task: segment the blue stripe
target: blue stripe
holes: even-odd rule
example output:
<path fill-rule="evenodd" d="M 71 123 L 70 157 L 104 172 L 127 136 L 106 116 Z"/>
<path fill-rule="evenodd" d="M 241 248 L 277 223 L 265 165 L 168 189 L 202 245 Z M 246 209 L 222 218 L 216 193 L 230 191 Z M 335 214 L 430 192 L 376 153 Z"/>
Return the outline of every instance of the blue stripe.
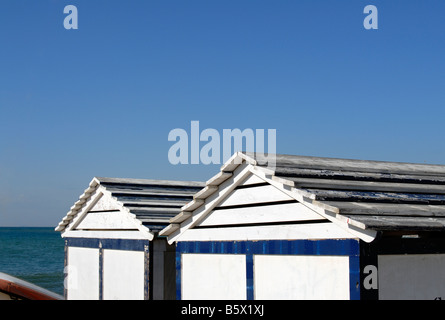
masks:
<path fill-rule="evenodd" d="M 176 298 L 177 300 L 181 300 L 181 265 L 182 267 L 181 260 L 181 251 L 177 250 L 176 253 L 176 294 Z M 178 242 L 178 246 L 180 245 Z"/>
<path fill-rule="evenodd" d="M 349 259 L 350 281 L 350 299 L 353 300 L 360 300 L 360 257 L 356 256 L 350 256 Z"/>
<path fill-rule="evenodd" d="M 144 251 L 144 247 L 149 244 L 149 240 L 122 239 L 110 239 L 88 238 L 66 238 L 66 245 L 70 247 L 99 248 L 99 244 L 101 244 L 103 249 L 127 250 L 134 251 Z"/>
<path fill-rule="evenodd" d="M 247 255 L 246 256 L 246 287 L 247 293 L 246 291 L 247 300 L 254 300 L 254 281 L 253 277 L 254 271 L 253 259 L 253 255 L 249 254 Z"/>
<path fill-rule="evenodd" d="M 336 255 L 359 256 L 359 241 L 352 239 L 330 240 L 278 240 L 256 241 L 236 241 L 232 242 L 226 241 L 207 241 L 201 242 L 197 241 L 181 242 L 177 243 L 177 251 L 183 253 L 215 253 L 222 254 L 226 253 L 235 254 L 268 254 L 323 255 Z"/>

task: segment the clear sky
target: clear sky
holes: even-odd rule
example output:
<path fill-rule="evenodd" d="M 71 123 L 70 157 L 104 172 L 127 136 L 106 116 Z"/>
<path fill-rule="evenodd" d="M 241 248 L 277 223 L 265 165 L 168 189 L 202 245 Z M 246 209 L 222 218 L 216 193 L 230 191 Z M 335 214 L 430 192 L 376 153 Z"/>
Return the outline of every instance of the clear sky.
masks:
<path fill-rule="evenodd" d="M 191 120 L 199 120 L 201 129 L 277 129 L 277 153 L 347 158 L 445 164 L 445 2 L 435 0 L 417 1 L 336 0 L 70 0 L 1 0 L 0 6 L 0 226 L 56 226 L 95 176 L 187 180 L 206 180 L 218 172 L 219 165 L 170 165 L 167 152 L 173 143 L 166 139 L 173 128 L 182 128 L 189 132 Z M 365 30 L 363 8 L 369 4 L 378 7 L 378 30 Z M 75 5 L 78 10 L 78 30 L 66 30 L 63 26 L 65 5 Z"/>

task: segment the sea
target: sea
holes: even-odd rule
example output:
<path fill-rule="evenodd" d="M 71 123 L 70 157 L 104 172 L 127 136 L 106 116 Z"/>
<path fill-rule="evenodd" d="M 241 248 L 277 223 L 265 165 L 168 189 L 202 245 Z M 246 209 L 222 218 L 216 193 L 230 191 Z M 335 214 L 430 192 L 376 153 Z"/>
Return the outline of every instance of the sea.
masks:
<path fill-rule="evenodd" d="M 64 280 L 64 241 L 61 237 L 59 232 L 54 231 L 54 227 L 0 227 L 0 272 L 8 274 L 27 281 L 58 294 L 63 295 L 64 288 L 63 284 Z"/>

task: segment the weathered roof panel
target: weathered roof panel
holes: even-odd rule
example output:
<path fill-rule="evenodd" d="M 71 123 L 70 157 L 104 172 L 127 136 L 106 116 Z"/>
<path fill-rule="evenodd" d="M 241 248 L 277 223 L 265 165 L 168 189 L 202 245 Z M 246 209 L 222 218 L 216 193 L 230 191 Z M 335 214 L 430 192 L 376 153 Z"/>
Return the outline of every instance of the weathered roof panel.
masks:
<path fill-rule="evenodd" d="M 338 209 L 338 213 L 351 221 L 356 221 L 364 228 L 376 230 L 444 230 L 445 225 L 441 218 L 445 212 L 445 165 L 438 165 L 392 162 L 322 158 L 287 155 L 276 155 L 276 165 L 273 175 L 297 189 L 302 190 L 312 195 L 311 199 L 318 202 Z M 261 155 L 246 153 L 245 155 L 253 158 L 261 168 L 268 165 Z"/>
<path fill-rule="evenodd" d="M 445 165 L 409 163 L 398 162 L 376 161 L 350 159 L 328 158 L 291 155 L 276 154 L 276 167 L 285 167 L 305 169 L 326 170 L 344 172 L 342 171 L 356 172 L 377 173 L 384 174 L 415 175 L 438 176 L 445 177 Z M 258 166 L 268 166 L 268 159 L 265 155 L 243 152 L 244 155 L 256 161 Z"/>

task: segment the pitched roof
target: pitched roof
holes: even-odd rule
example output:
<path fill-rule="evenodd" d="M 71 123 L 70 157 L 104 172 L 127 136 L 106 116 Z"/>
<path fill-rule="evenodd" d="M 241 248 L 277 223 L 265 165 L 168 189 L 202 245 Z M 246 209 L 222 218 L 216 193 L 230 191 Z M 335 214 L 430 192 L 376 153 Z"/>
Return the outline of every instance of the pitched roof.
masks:
<path fill-rule="evenodd" d="M 205 184 L 201 182 L 191 181 L 181 181 L 134 179 L 107 178 L 96 177 L 90 182 L 89 186 L 54 230 L 63 232 L 78 215 L 97 190 L 110 195 L 121 209 L 131 214 L 137 221 L 141 225 L 151 230 L 159 230 L 166 226 L 171 218 L 178 214 L 182 206 L 193 199 L 193 194 L 200 190 Z"/>
<path fill-rule="evenodd" d="M 239 166 L 242 161 L 251 165 L 251 171 L 262 174 L 266 180 L 285 188 L 299 201 L 326 211 L 330 217 L 361 229 L 378 231 L 389 230 L 402 230 L 411 231 L 418 230 L 445 231 L 445 165 L 431 165 L 423 164 L 326 158 L 290 155 L 276 155 L 276 164 L 274 168 L 268 167 L 268 158 L 251 153 L 237 153 L 223 166 L 219 174 L 207 182 L 207 188 L 212 187 L 213 192 L 217 192 L 217 187 Z M 192 216 L 192 212 L 205 203 L 205 198 L 201 198 L 198 203 L 196 199 L 183 207 L 181 213 L 170 221 L 173 223 L 161 231 L 160 235 L 170 235 L 181 227 L 181 223 Z"/>

